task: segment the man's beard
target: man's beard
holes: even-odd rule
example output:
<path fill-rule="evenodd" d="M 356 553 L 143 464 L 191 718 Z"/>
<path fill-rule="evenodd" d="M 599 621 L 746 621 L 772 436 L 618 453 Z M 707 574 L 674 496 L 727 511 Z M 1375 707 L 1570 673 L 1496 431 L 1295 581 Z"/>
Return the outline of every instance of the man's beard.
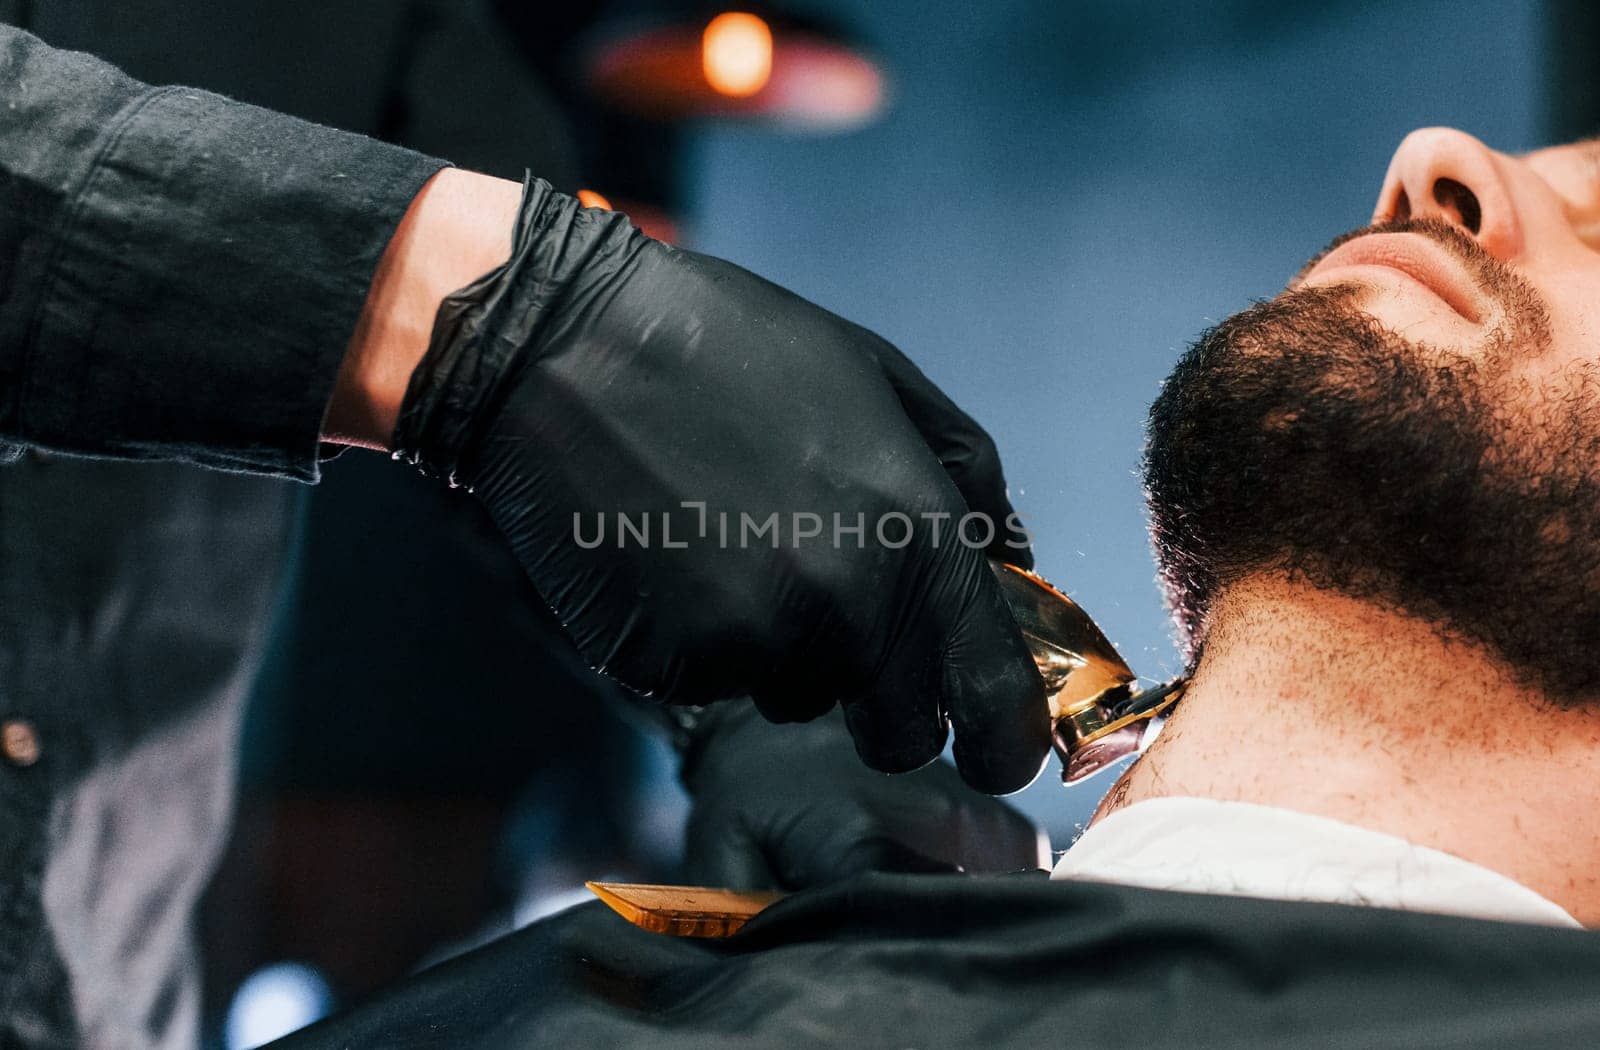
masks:
<path fill-rule="evenodd" d="M 1381 226 L 1383 231 L 1422 233 L 1449 248 L 1505 310 L 1505 320 L 1480 345 L 1463 351 L 1408 342 L 1357 308 L 1361 290 L 1352 285 L 1295 289 L 1241 312 L 1203 334 L 1181 360 L 1152 408 L 1143 473 L 1161 577 L 1192 663 L 1199 658 L 1209 608 L 1226 587 L 1254 573 L 1279 573 L 1422 618 L 1451 636 L 1486 647 L 1559 704 L 1600 698 L 1600 427 L 1600 370 L 1585 360 L 1538 385 L 1513 379 L 1513 363 L 1549 351 L 1549 323 L 1541 300 L 1522 280 L 1458 231 L 1440 222 L 1419 221 Z"/>

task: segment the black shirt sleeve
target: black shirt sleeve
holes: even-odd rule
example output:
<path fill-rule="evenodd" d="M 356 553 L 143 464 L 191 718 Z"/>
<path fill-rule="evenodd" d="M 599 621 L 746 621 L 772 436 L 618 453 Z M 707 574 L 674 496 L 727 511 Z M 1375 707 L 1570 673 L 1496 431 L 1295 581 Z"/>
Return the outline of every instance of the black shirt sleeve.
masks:
<path fill-rule="evenodd" d="M 95 455 L 186 460 L 207 466 L 316 480 L 319 431 L 339 366 L 381 254 L 414 196 L 445 162 L 186 87 L 149 88 L 89 55 L 52 49 L 21 29 L 0 28 L 0 442 Z"/>

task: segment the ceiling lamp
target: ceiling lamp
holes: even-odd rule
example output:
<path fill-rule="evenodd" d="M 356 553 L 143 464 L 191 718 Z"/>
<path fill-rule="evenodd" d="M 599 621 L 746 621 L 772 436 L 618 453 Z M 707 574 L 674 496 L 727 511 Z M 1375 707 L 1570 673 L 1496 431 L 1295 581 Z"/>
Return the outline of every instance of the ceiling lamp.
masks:
<path fill-rule="evenodd" d="M 609 32 L 590 50 L 585 67 L 590 90 L 610 105 L 636 115 L 665 120 L 711 117 L 751 118 L 795 129 L 823 132 L 853 129 L 869 122 L 882 111 L 885 98 L 884 75 L 873 60 L 824 27 L 753 10 L 729 10 L 693 21 L 628 27 Z"/>
<path fill-rule="evenodd" d="M 769 25 L 759 16 L 745 12 L 725 12 L 714 17 L 703 30 L 701 44 L 701 63 L 703 76 L 712 90 L 731 98 L 744 98 L 756 94 L 770 81 L 773 63 L 773 38 Z"/>

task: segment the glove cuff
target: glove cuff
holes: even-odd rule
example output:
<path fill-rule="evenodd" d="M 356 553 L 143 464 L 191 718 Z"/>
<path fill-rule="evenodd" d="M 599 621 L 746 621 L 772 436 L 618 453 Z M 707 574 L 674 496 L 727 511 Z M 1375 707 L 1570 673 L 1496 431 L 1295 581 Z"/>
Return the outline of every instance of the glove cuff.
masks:
<path fill-rule="evenodd" d="M 391 443 L 394 458 L 416 465 L 425 475 L 445 477 L 452 486 L 470 486 L 472 462 L 479 442 L 508 383 L 542 352 L 542 335 L 551 317 L 576 289 L 584 288 L 583 269 L 609 246 L 635 232 L 622 214 L 588 209 L 531 174 L 526 174 L 508 261 L 441 301 L 427 351 L 411 375 Z"/>

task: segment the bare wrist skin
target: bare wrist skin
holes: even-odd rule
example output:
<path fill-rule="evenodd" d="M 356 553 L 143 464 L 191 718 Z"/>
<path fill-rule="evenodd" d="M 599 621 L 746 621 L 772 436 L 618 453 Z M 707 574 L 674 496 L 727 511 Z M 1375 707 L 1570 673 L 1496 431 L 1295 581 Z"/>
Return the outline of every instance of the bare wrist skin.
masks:
<path fill-rule="evenodd" d="M 520 183 L 447 167 L 434 176 L 415 197 L 382 256 L 339 372 L 322 431 L 325 440 L 387 451 L 411 373 L 427 349 L 437 308 L 445 297 L 506 261 L 510 253 L 513 224 L 521 198 Z"/>

